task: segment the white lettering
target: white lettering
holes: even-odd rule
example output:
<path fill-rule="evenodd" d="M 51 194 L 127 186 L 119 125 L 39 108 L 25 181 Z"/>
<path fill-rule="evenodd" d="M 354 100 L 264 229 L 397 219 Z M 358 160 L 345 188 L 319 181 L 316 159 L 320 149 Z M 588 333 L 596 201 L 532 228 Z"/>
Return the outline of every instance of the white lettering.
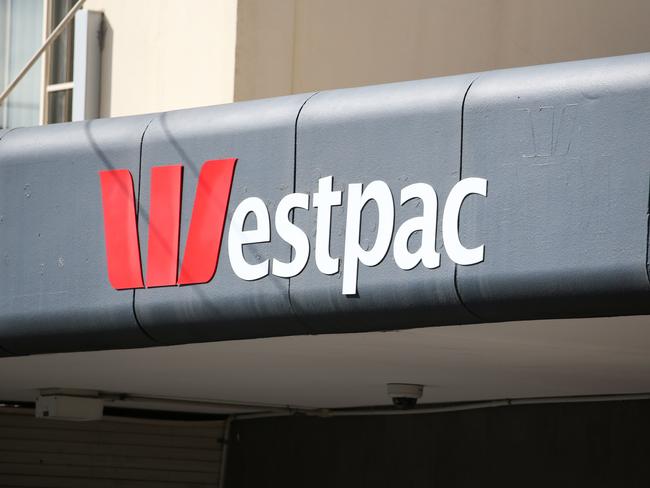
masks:
<path fill-rule="evenodd" d="M 387 254 L 393 241 L 394 261 L 401 270 L 411 270 L 420 264 L 429 269 L 440 267 L 441 257 L 436 248 L 438 208 L 438 197 L 433 187 L 425 183 L 413 183 L 400 191 L 400 206 L 417 199 L 422 207 L 421 215 L 410 218 L 401 224 L 393 236 L 395 221 L 395 204 L 390 187 L 384 181 L 376 180 L 367 185 L 356 183 L 348 185 L 346 223 L 343 256 L 332 258 L 330 246 L 332 228 L 332 207 L 342 204 L 342 191 L 333 191 L 333 176 L 319 178 L 318 191 L 312 195 L 312 206 L 317 209 L 315 244 L 316 267 L 323 274 L 331 275 L 337 273 L 343 260 L 342 295 L 357 295 L 359 268 L 360 264 L 370 267 L 380 264 Z M 292 216 L 296 209 L 309 210 L 309 195 L 305 193 L 293 193 L 283 197 L 278 204 L 274 219 L 275 228 L 279 237 L 287 243 L 292 251 L 288 262 L 274 258 L 252 263 L 244 258 L 244 245 L 269 242 L 271 238 L 269 209 L 261 199 L 254 197 L 246 198 L 236 208 L 229 226 L 228 251 L 232 269 L 237 276 L 248 281 L 260 279 L 272 272 L 277 277 L 292 278 L 304 270 L 310 258 L 311 248 L 308 234 L 293 222 Z M 449 193 L 442 216 L 442 237 L 446 253 L 453 262 L 460 265 L 470 265 L 482 262 L 485 257 L 485 245 L 467 249 L 462 245 L 459 233 L 459 220 L 464 199 L 473 194 L 487 197 L 487 180 L 480 178 L 466 178 L 455 184 Z M 369 218 L 364 212 L 372 201 L 377 207 L 376 235 L 370 247 L 361 235 L 362 220 Z M 250 230 L 243 230 L 250 213 L 255 215 L 256 227 Z M 421 239 L 418 249 L 409 250 L 409 242 L 419 232 Z"/>
<path fill-rule="evenodd" d="M 471 249 L 466 248 L 461 244 L 459 234 L 458 227 L 461 207 L 463 202 L 466 197 L 472 194 L 476 194 L 487 197 L 487 180 L 480 178 L 467 178 L 460 181 L 452 188 L 446 202 L 443 217 L 443 237 L 444 247 L 451 260 L 460 265 L 470 265 L 482 262 L 484 259 L 484 245 L 479 246 Z"/>
<path fill-rule="evenodd" d="M 318 209 L 316 227 L 315 258 L 318 269 L 323 273 L 329 275 L 337 273 L 339 269 L 339 258 L 331 258 L 330 251 L 331 217 L 331 210 L 332 206 L 339 206 L 342 202 L 341 191 L 332 191 L 333 181 L 333 177 L 330 176 L 319 179 L 318 190 L 313 196 L 313 206 Z"/>
<path fill-rule="evenodd" d="M 308 262 L 310 251 L 309 241 L 307 235 L 297 226 L 290 221 L 289 216 L 291 210 L 295 208 L 309 209 L 309 195 L 302 193 L 295 193 L 286 196 L 280 200 L 276 211 L 275 220 L 276 231 L 280 237 L 295 249 L 295 254 L 292 260 L 288 263 L 280 261 L 274 258 L 272 262 L 272 273 L 277 276 L 287 278 L 293 277 L 301 272 Z"/>
<path fill-rule="evenodd" d="M 412 218 L 404 222 L 397 230 L 393 245 L 393 252 L 396 264 L 403 270 L 413 269 L 421 261 L 426 268 L 433 269 L 440 266 L 440 255 L 436 250 L 437 204 L 438 206 L 437 196 L 434 190 L 430 185 L 423 183 L 416 183 L 402 189 L 400 202 L 402 206 L 409 201 L 416 198 L 421 200 L 423 208 L 422 216 Z M 419 249 L 413 253 L 408 250 L 408 240 L 417 231 L 421 232 L 421 243 Z"/>
<path fill-rule="evenodd" d="M 343 284 L 342 294 L 347 295 L 355 295 L 357 291 L 357 279 L 359 262 L 367 266 L 374 266 L 380 263 L 388 251 L 392 237 L 394 221 L 394 204 L 391 190 L 384 181 L 373 181 L 362 190 L 362 184 L 350 184 L 348 190 L 346 227 L 344 253 Z M 376 202 L 378 209 L 377 235 L 374 244 L 371 249 L 366 251 L 361 247 L 359 242 L 361 222 L 361 214 L 365 206 L 372 200 Z"/>
<path fill-rule="evenodd" d="M 269 274 L 269 259 L 256 264 L 249 264 L 243 256 L 243 245 L 270 242 L 270 219 L 268 210 L 262 199 L 255 197 L 250 197 L 242 201 L 235 210 L 229 227 L 228 244 L 228 252 L 232 268 L 236 275 L 242 279 L 249 281 L 257 280 Z M 247 217 L 251 213 L 255 214 L 257 228 L 252 230 L 244 230 L 244 224 Z"/>

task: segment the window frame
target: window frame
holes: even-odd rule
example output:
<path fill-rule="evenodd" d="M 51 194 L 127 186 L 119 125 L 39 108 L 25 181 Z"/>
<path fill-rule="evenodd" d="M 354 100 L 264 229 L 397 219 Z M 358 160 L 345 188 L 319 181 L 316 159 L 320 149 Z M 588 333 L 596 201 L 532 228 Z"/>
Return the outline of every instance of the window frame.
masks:
<path fill-rule="evenodd" d="M 69 91 L 70 100 L 72 101 L 74 85 L 74 78 L 72 81 L 60 83 L 50 83 L 50 76 L 53 59 L 52 50 L 55 44 L 53 43 L 45 50 L 43 62 L 41 66 L 41 108 L 39 121 L 40 125 L 46 125 L 52 123 L 49 119 L 49 108 L 50 94 L 65 91 Z M 52 24 L 54 5 L 54 0 L 44 0 L 43 27 L 43 42 L 56 26 Z M 74 45 L 73 36 L 69 36 L 66 46 L 71 58 L 74 59 Z M 64 122 L 72 121 L 72 109 L 70 106 L 70 111 Z M 74 21 L 67 26 L 67 29 L 74 29 Z M 61 35 L 65 35 L 63 31 Z"/>

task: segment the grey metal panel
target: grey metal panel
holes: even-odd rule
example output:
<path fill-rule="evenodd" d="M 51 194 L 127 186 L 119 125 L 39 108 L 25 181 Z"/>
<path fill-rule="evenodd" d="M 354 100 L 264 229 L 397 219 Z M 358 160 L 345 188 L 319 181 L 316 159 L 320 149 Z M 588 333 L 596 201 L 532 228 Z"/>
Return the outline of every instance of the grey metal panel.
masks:
<path fill-rule="evenodd" d="M 489 179 L 487 200 L 469 199 L 461 219 L 462 234 L 467 246 L 485 243 L 485 261 L 478 265 L 458 268 L 458 286 L 464 302 L 482 319 L 486 321 L 650 313 L 650 288 L 647 271 L 650 156 L 650 54 L 637 55 L 492 72 L 481 75 L 470 90 L 465 104 L 462 177 L 477 176 Z"/>
<path fill-rule="evenodd" d="M 180 111 L 158 115 L 0 131 L 0 347 L 14 354 L 154 345 L 143 329 L 161 343 L 168 344 L 295 334 L 343 332 L 487 321 L 650 313 L 648 211 L 650 195 L 650 55 L 624 57 L 485 73 L 469 89 L 473 75 L 326 92 L 312 97 L 304 95 Z M 279 200 L 293 191 L 314 194 L 320 177 L 332 176 L 336 190 L 347 190 L 349 183 L 388 182 L 396 207 L 395 231 L 407 218 L 422 215 L 416 204 L 399 205 L 400 189 L 417 181 L 432 185 L 438 193 L 437 248 L 442 257 L 439 269 L 399 270 L 390 251 L 378 266 L 359 268 L 358 296 L 343 296 L 341 274 L 329 276 L 317 271 L 314 256 L 316 209 L 294 211 L 294 221 L 309 234 L 313 253 L 304 272 L 289 280 L 269 275 L 257 281 L 244 281 L 233 274 L 227 250 L 228 226 L 235 208 L 246 197 L 259 197 L 267 204 L 272 219 Z M 205 160 L 238 157 L 217 273 L 209 284 L 116 292 L 108 283 L 98 170 L 111 168 L 130 169 L 138 192 L 140 168 L 143 182 L 140 197 L 139 231 L 143 267 L 146 275 L 150 172 L 155 165 L 185 164 L 180 243 L 182 260 L 200 167 Z M 462 239 L 467 247 L 485 244 L 485 262 L 468 267 L 454 266 L 441 245 L 441 215 L 447 195 L 457 180 L 473 176 L 488 179 L 488 198 L 468 197 L 460 219 Z M 273 224 L 271 243 L 244 246 L 248 261 L 291 258 L 291 247 L 277 236 Z M 331 241 L 332 256 L 343 257 L 347 193 L 342 206 L 334 208 Z M 363 210 L 361 242 L 369 247 L 375 239 L 377 212 L 373 203 Z"/>
<path fill-rule="evenodd" d="M 107 276 L 101 195 L 98 170 L 122 167 L 131 170 L 137 190 L 141 136 L 151 117 L 133 117 L 117 119 L 16 129 L 5 135 L 0 143 L 0 345 L 13 353 L 29 353 L 142 346 L 153 344 L 139 329 L 133 314 L 133 291 L 113 291 Z"/>
<path fill-rule="evenodd" d="M 407 219 L 422 215 L 422 209 L 412 201 L 400 208 L 400 190 L 409 184 L 422 182 L 432 185 L 438 194 L 437 249 L 442 248 L 441 229 L 442 208 L 448 192 L 459 179 L 460 166 L 461 116 L 463 98 L 474 77 L 473 75 L 383 85 L 319 93 L 305 105 L 298 119 L 296 192 L 316 192 L 319 177 L 333 176 L 334 190 L 343 190 L 343 205 L 332 209 L 331 257 L 343 257 L 347 184 L 384 180 L 391 189 L 396 208 L 395 229 Z M 371 268 L 360 265 L 358 281 L 358 296 L 342 296 L 342 260 L 337 274 L 328 276 L 320 273 L 313 261 L 317 211 L 313 208 L 309 213 L 302 211 L 295 212 L 295 221 L 310 237 L 312 249 L 310 260 L 303 272 L 291 280 L 291 298 L 293 306 L 313 333 L 362 331 L 469 322 L 475 320 L 460 303 L 454 285 L 454 265 L 442 251 L 440 268 L 428 269 L 421 264 L 409 271 L 401 270 L 394 261 L 392 249 L 380 264 Z M 376 234 L 378 214 L 376 205 L 370 204 L 363 211 L 360 243 L 371 246 Z"/>
<path fill-rule="evenodd" d="M 140 197 L 139 228 L 143 267 L 146 271 L 148 224 L 148 212 L 150 200 L 150 170 L 154 166 L 176 163 L 184 164 L 180 250 L 180 262 L 182 260 L 200 168 L 205 160 L 238 157 L 232 188 L 217 270 L 213 279 L 209 283 L 188 286 L 153 288 L 136 291 L 135 310 L 141 324 L 156 340 L 166 344 L 305 333 L 293 317 L 288 298 L 288 280 L 270 275 L 258 281 L 243 281 L 232 272 L 227 250 L 228 226 L 235 208 L 246 197 L 259 197 L 266 203 L 272 217 L 279 199 L 292 191 L 294 173 L 295 123 L 298 112 L 309 95 L 296 96 L 165 113 L 155 120 L 148 129 L 143 142 L 142 190 Z M 288 260 L 290 249 L 272 230 L 271 242 L 245 246 L 245 258 L 252 263 L 275 257 Z"/>

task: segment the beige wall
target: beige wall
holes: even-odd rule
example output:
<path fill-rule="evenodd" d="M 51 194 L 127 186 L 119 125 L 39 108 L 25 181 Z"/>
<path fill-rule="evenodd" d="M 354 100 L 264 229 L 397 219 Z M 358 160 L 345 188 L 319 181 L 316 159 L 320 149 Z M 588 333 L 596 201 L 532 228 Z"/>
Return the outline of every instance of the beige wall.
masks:
<path fill-rule="evenodd" d="M 229 102 L 233 101 L 237 0 L 87 0 L 84 9 L 103 11 L 106 30 L 104 47 L 102 55 L 101 117 L 153 112 Z"/>
<path fill-rule="evenodd" d="M 112 116 L 152 112 L 325 89 L 421 78 L 459 73 L 645 51 L 650 51 L 650 0 L 87 0 L 85 8 L 104 11 L 107 30 L 102 58 L 101 116 Z"/>
<path fill-rule="evenodd" d="M 235 93 L 235 99 L 239 100 L 324 89 L 430 77 L 442 75 L 646 51 L 650 51 L 650 1 L 646 0 L 239 0 Z"/>

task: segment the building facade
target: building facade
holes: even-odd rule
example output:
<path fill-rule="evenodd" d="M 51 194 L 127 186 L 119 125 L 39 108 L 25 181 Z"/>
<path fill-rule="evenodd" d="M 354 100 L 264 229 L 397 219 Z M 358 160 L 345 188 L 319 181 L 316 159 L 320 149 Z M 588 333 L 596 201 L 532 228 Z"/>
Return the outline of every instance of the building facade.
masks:
<path fill-rule="evenodd" d="M 454 486 L 494 485 L 645 486 L 648 476 L 650 385 L 650 280 L 648 203 L 650 188 L 650 41 L 647 2 L 385 1 L 150 1 L 90 0 L 0 108 L 0 486 Z M 72 1 L 0 0 L 1 58 L 5 86 L 74 6 Z"/>
<path fill-rule="evenodd" d="M 400 3 L 387 0 L 328 1 L 318 0 L 193 0 L 188 3 L 171 0 L 86 0 L 84 9 L 101 13 L 99 90 L 98 116 L 109 117 L 149 113 L 322 90 L 419 79 L 506 68 L 650 51 L 650 42 L 646 33 L 650 8 L 644 0 L 606 1 L 575 0 L 568 5 L 562 1 L 442 1 L 410 0 Z M 9 99 L 6 127 L 72 120 L 71 90 L 74 28 L 70 27 Z M 0 23 L 5 26 L 1 55 L 3 85 L 7 85 L 74 3 L 70 0 L 4 0 L 0 5 Z"/>

